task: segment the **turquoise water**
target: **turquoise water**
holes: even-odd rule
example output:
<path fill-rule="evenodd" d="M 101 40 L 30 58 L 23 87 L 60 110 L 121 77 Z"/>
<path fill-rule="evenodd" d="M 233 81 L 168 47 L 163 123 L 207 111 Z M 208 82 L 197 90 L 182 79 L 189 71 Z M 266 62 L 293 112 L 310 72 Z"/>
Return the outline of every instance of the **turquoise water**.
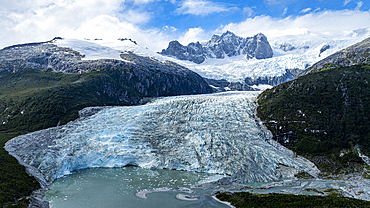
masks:
<path fill-rule="evenodd" d="M 189 188 L 192 185 L 219 177 L 213 174 L 168 170 L 153 170 L 140 168 L 140 167 L 129 166 L 121 168 L 105 168 L 87 169 L 76 171 L 72 174 L 59 179 L 50 185 L 50 190 L 46 193 L 45 200 L 49 201 L 51 207 L 60 208 L 67 208 L 76 207 L 81 208 L 85 207 L 89 208 L 102 207 L 132 207 L 134 208 L 145 207 L 229 207 L 216 201 L 211 196 L 212 190 L 192 189 L 196 192 L 190 194 L 177 191 L 177 187 L 185 187 Z M 141 190 L 151 190 L 164 187 L 171 188 L 171 191 L 158 192 L 146 194 L 147 199 L 143 199 L 134 195 Z M 178 194 L 196 195 L 199 196 L 197 201 L 185 201 L 175 198 Z"/>
<path fill-rule="evenodd" d="M 217 201 L 212 198 L 213 189 L 206 189 L 192 188 L 192 185 L 214 180 L 221 178 L 222 176 L 212 174 L 191 172 L 170 170 L 157 170 L 145 169 L 133 166 L 119 168 L 107 168 L 85 169 L 76 171 L 71 174 L 57 180 L 50 185 L 50 189 L 46 194 L 44 199 L 50 202 L 51 208 L 103 208 L 107 207 L 112 208 L 120 207 L 135 208 L 147 207 L 154 208 L 165 208 L 170 207 L 181 208 L 200 207 L 204 208 L 215 207 L 226 208 L 228 206 Z M 254 193 L 283 193 L 317 195 L 322 195 L 326 190 L 334 188 L 346 196 L 351 197 L 360 197 L 368 201 L 368 184 L 363 182 L 352 182 L 328 180 L 285 180 L 272 183 L 282 183 L 265 189 L 264 186 L 270 183 L 262 183 L 246 184 L 250 187 L 242 190 Z M 197 196 L 195 201 L 184 201 L 176 198 L 179 194 L 183 194 L 191 196 Z M 190 193 L 180 192 L 179 187 L 186 187 L 191 189 L 195 193 Z M 149 191 L 145 194 L 146 199 L 138 197 L 134 194 L 141 193 L 146 190 Z M 166 188 L 171 190 L 157 192 L 152 192 L 150 191 Z"/>

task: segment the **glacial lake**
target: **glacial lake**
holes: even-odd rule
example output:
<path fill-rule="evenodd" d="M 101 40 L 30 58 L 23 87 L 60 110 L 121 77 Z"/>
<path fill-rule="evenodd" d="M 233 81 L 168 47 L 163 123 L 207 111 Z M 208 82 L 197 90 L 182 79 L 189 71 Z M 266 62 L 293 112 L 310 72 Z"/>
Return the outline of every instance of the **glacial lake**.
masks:
<path fill-rule="evenodd" d="M 118 207 L 133 208 L 149 207 L 154 208 L 165 208 L 169 207 L 184 208 L 205 208 L 216 207 L 225 208 L 229 206 L 215 200 L 211 195 L 219 189 L 206 189 L 194 188 L 193 185 L 218 180 L 224 176 L 214 174 L 183 171 L 156 169 L 149 169 L 133 166 L 127 166 L 120 168 L 95 168 L 78 170 L 69 175 L 65 176 L 54 181 L 49 187 L 50 190 L 46 192 L 44 199 L 50 202 L 50 208 L 69 208 L 73 207 L 84 208 L 114 208 Z M 365 200 L 370 200 L 370 180 L 352 181 L 311 179 L 313 180 L 281 180 L 276 182 L 247 184 L 250 188 L 240 190 L 255 193 L 282 193 L 316 195 L 325 195 L 326 190 L 335 190 L 347 197 Z M 179 195 L 195 196 L 195 201 L 188 201 L 177 199 Z M 179 190 L 179 187 L 187 188 L 194 192 L 190 194 L 183 190 Z M 147 193 L 138 196 L 144 197 L 145 195 L 146 199 L 135 196 L 139 193 Z"/>
<path fill-rule="evenodd" d="M 118 168 L 100 168 L 86 169 L 75 171 L 70 175 L 58 179 L 51 184 L 44 199 L 50 202 L 50 208 L 66 208 L 77 207 L 82 208 L 123 207 L 128 208 L 151 207 L 155 208 L 158 207 L 205 207 L 230 207 L 215 200 L 211 197 L 213 190 L 192 189 L 195 193 L 185 193 L 177 190 L 178 187 L 185 187 L 189 188 L 193 185 L 204 182 L 211 181 L 221 178 L 222 176 L 213 174 L 189 172 L 185 171 L 163 170 L 145 169 L 133 166 Z M 143 199 L 134 195 L 140 191 L 147 190 L 153 190 L 159 188 L 169 188 L 170 190 L 146 194 L 147 199 Z M 186 201 L 175 198 L 179 194 L 184 194 L 194 196 L 199 196 L 197 201 Z"/>

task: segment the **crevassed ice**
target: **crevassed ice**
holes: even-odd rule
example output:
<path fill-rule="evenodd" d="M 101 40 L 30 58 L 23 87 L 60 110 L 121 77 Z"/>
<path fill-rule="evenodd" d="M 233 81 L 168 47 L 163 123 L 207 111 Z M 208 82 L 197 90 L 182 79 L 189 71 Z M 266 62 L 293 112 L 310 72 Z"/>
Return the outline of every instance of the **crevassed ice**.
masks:
<path fill-rule="evenodd" d="M 169 97 L 158 99 L 145 105 L 137 106 L 106 108 L 91 116 L 78 119 L 65 125 L 36 132 L 15 138 L 6 143 L 6 148 L 10 153 L 15 154 L 26 163 L 37 168 L 46 178 L 50 182 L 77 169 L 96 167 L 118 167 L 128 165 L 135 165 L 147 168 L 162 168 L 234 175 L 241 167 L 251 167 L 259 169 L 253 173 L 265 177 L 253 176 L 256 181 L 276 179 L 280 176 L 277 171 L 279 165 L 288 166 L 297 170 L 307 170 L 312 169 L 312 164 L 278 149 L 266 142 L 268 136 L 255 118 L 256 98 L 259 92 L 230 92 L 224 93 L 204 95 Z"/>

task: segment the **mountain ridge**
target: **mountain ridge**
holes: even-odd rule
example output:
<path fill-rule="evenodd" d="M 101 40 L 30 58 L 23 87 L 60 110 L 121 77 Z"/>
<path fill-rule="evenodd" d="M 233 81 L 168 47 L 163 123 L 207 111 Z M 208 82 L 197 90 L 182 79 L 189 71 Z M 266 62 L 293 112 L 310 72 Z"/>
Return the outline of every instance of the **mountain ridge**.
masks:
<path fill-rule="evenodd" d="M 203 63 L 207 58 L 211 58 L 222 59 L 226 57 L 230 57 L 240 55 L 246 55 L 246 59 L 253 59 L 251 58 L 262 59 L 270 58 L 274 55 L 271 47 L 265 35 L 259 33 L 252 37 L 245 38 L 237 36 L 233 33 L 228 31 L 219 36 L 220 35 L 213 35 L 211 39 L 204 43 L 190 43 L 185 47 L 176 40 L 170 42 L 168 48 L 162 50 L 161 55 L 175 57 L 180 60 L 188 60 L 198 64 Z"/>
<path fill-rule="evenodd" d="M 350 66 L 360 64 L 366 64 L 370 63 L 370 37 L 339 51 L 331 55 L 316 63 L 311 67 L 308 68 L 301 73 L 301 75 L 305 75 L 311 72 L 319 71 L 320 70 L 324 68 L 329 69 L 340 67 Z M 327 47 L 322 49 L 325 49 L 329 46 L 325 46 Z"/>

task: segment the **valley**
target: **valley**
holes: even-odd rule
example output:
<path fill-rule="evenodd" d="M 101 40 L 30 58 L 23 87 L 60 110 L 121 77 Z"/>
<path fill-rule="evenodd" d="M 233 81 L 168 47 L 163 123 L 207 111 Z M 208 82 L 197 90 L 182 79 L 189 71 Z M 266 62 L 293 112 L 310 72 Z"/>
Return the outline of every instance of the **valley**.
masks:
<path fill-rule="evenodd" d="M 129 39 L 110 41 L 55 38 L 51 41 L 11 46 L 0 50 L 0 80 L 3 85 L 0 91 L 0 134 L 5 149 L 1 153 L 6 171 L 21 177 L 8 182 L 12 175 L 4 175 L 2 204 L 17 203 L 22 206 L 30 202 L 32 206 L 47 206 L 48 202 L 41 200 L 48 186 L 63 177 L 77 172 L 82 169 L 113 168 L 132 166 L 149 169 L 168 170 L 186 171 L 196 174 L 217 174 L 223 178 L 199 186 L 207 186 L 214 197 L 215 191 L 227 192 L 254 191 L 253 184 L 264 183 L 261 189 L 267 189 L 274 193 L 312 194 L 322 196 L 324 201 L 332 199 L 333 193 L 339 200 L 348 200 L 344 197 L 368 200 L 368 134 L 366 126 L 369 106 L 368 99 L 368 40 L 346 49 L 349 53 L 338 55 L 329 53 L 354 41 L 353 39 L 332 41 L 329 45 L 318 41 L 307 47 L 305 41 L 301 45 L 275 42 L 271 48 L 274 57 L 254 58 L 237 52 L 222 56 L 206 55 L 201 63 L 179 60 L 152 52 Z M 207 44 L 217 49 L 231 43 L 225 40 L 243 40 L 229 32 L 214 38 Z M 25 174 L 24 167 L 17 165 L 16 158 L 39 183 Z M 352 203 L 366 203 L 366 201 L 356 201 Z M 323 63 L 313 63 L 320 59 Z"/>

